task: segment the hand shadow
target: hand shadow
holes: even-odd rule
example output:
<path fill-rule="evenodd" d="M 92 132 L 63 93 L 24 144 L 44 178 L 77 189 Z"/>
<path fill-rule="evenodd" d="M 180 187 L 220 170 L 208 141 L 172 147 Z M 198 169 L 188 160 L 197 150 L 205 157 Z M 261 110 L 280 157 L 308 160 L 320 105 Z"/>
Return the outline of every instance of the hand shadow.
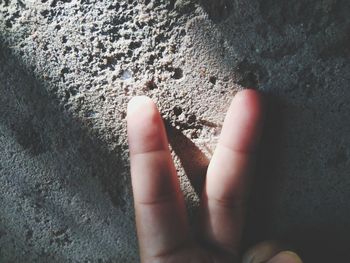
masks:
<path fill-rule="evenodd" d="M 168 133 L 169 141 L 172 148 L 178 157 L 189 180 L 193 188 L 198 196 L 200 196 L 204 185 L 207 168 L 209 164 L 209 160 L 203 152 L 197 147 L 195 143 L 188 138 L 179 130 L 174 127 L 167 121 L 165 123 L 166 129 Z"/>

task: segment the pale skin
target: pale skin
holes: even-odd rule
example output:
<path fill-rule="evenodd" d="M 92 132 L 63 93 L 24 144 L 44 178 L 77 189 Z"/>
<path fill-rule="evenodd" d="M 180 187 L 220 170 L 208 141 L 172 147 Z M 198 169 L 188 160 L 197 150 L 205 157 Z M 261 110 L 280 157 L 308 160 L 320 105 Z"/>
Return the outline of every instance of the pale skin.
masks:
<path fill-rule="evenodd" d="M 141 263 L 235 263 L 239 262 L 248 263 L 298 263 L 302 262 L 295 253 L 288 251 L 282 251 L 274 242 L 266 242 L 258 245 L 245 254 L 244 258 L 239 260 L 240 250 L 240 242 L 245 219 L 245 207 L 251 181 L 253 177 L 255 160 L 264 120 L 264 107 L 262 97 L 256 90 L 244 90 L 237 93 L 228 109 L 219 140 L 208 168 L 201 198 L 201 214 L 198 224 L 200 228 L 197 235 L 193 236 L 188 222 L 184 200 L 169 149 L 167 137 L 162 118 L 155 104 L 147 96 L 135 97 L 129 102 L 127 118 L 130 156 L 132 185 L 133 189 L 136 223 L 140 252 Z"/>

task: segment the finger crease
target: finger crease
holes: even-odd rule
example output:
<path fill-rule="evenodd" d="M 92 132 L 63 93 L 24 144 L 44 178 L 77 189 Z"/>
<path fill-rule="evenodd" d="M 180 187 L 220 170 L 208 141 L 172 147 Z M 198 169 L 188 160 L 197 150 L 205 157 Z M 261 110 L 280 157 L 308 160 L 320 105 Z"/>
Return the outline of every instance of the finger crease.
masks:
<path fill-rule="evenodd" d="M 224 198 L 208 197 L 208 202 L 211 202 L 220 207 L 222 207 L 228 209 L 240 209 L 244 207 L 245 203 L 246 202 L 244 197 L 240 197 Z"/>
<path fill-rule="evenodd" d="M 235 149 L 230 146 L 224 144 L 219 142 L 219 146 L 229 151 L 234 154 L 243 155 L 252 155 L 256 154 L 256 151 L 255 150 L 243 149 Z"/>
<path fill-rule="evenodd" d="M 171 194 L 169 194 L 158 197 L 153 200 L 138 201 L 136 202 L 138 205 L 149 206 L 160 205 L 169 203 L 173 203 L 177 202 L 179 196 L 173 193 Z"/>

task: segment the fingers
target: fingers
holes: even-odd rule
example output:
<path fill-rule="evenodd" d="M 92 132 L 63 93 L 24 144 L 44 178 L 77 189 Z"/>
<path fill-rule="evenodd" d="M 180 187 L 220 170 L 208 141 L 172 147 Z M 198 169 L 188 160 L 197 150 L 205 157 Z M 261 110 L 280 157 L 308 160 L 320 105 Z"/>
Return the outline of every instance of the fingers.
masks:
<path fill-rule="evenodd" d="M 211 243 L 234 254 L 238 249 L 242 231 L 244 216 L 245 204 L 249 179 L 253 170 L 255 155 L 255 151 L 260 137 L 263 118 L 262 100 L 258 92 L 251 90 L 245 90 L 238 93 L 233 100 L 226 116 L 219 142 L 215 151 L 208 169 L 206 183 L 204 190 L 202 200 L 203 220 L 203 231 L 206 239 Z"/>
<path fill-rule="evenodd" d="M 136 223 L 142 262 L 147 262 L 153 260 L 157 257 L 161 257 L 180 249 L 189 242 L 188 229 L 187 221 L 184 202 L 180 189 L 179 184 L 168 146 L 165 130 L 162 119 L 154 103 L 148 97 L 135 97 L 129 102 L 127 119 L 128 127 L 128 136 L 130 152 L 132 186 L 133 186 Z"/>

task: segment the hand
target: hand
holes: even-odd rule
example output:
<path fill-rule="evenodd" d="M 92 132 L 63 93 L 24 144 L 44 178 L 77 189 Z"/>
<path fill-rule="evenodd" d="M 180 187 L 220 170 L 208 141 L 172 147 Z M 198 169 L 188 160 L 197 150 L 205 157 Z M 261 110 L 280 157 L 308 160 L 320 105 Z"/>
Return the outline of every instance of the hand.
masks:
<path fill-rule="evenodd" d="M 239 247 L 244 221 L 245 207 L 249 185 L 251 181 L 256 154 L 263 123 L 263 105 L 261 97 L 258 92 L 251 90 L 245 90 L 238 93 L 233 100 L 227 114 L 219 141 L 207 171 L 206 181 L 201 198 L 201 212 L 199 236 L 192 237 L 187 218 L 184 200 L 169 149 L 165 130 L 162 119 L 154 103 L 148 97 L 135 97 L 129 102 L 127 118 L 133 192 L 141 261 L 145 263 L 154 262 L 165 263 L 210 263 L 238 262 Z M 292 252 L 280 252 L 270 245 L 266 244 L 255 247 L 243 260 L 247 262 L 264 262 L 270 258 L 272 263 L 298 263 L 302 261 Z"/>

